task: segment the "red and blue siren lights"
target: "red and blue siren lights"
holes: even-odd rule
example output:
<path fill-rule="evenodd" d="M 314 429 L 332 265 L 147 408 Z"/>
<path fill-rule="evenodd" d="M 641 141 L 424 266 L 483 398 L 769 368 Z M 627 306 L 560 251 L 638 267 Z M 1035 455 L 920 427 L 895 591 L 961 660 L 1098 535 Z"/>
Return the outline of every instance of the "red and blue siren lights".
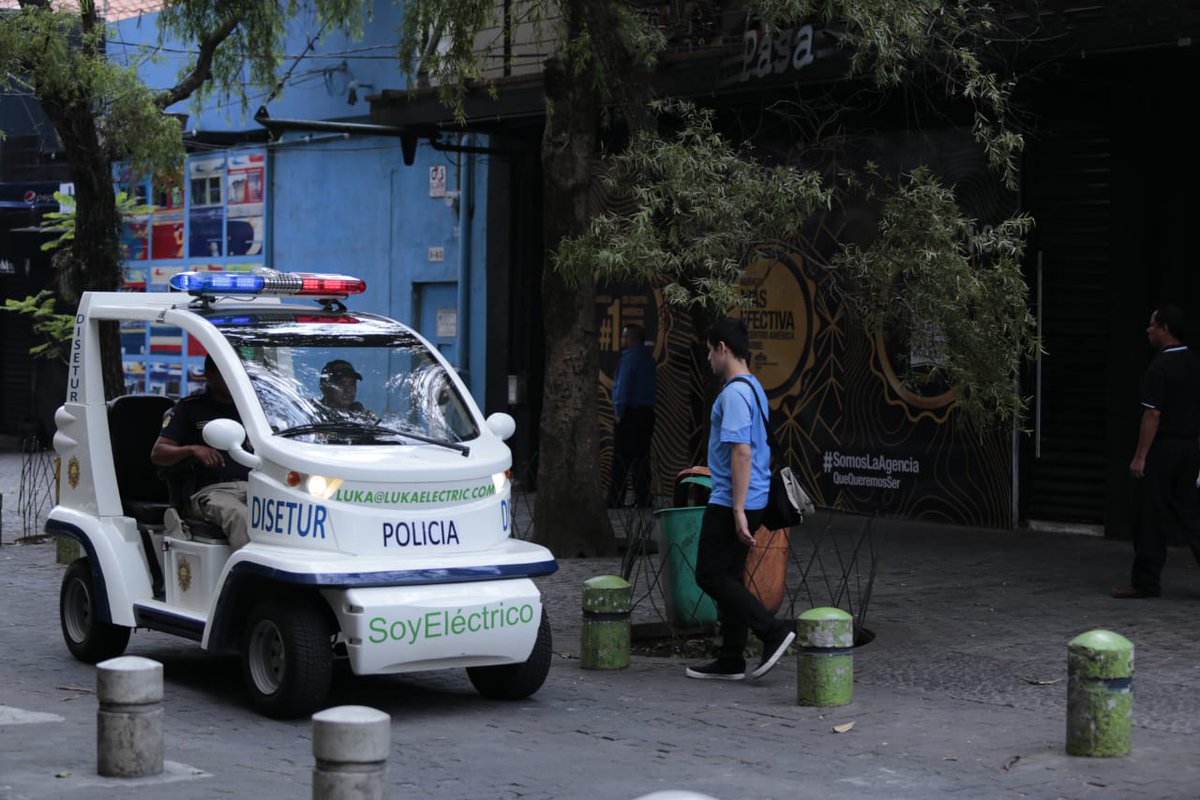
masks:
<path fill-rule="evenodd" d="M 367 284 L 360 278 L 343 275 L 315 273 L 288 273 L 270 269 L 260 269 L 251 272 L 181 272 L 171 277 L 169 282 L 172 289 L 195 295 L 311 296 L 326 298 L 345 297 L 349 295 L 363 293 Z"/>

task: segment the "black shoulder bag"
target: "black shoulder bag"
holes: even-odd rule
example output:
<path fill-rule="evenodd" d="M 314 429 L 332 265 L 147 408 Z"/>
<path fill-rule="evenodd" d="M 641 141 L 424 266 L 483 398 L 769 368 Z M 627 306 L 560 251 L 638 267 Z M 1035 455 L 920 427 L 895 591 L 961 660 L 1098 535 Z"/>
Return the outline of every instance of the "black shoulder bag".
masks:
<path fill-rule="evenodd" d="M 789 466 L 784 466 L 777 469 L 771 468 L 769 495 L 762 522 L 767 529 L 774 530 L 790 528 L 803 522 L 805 514 L 813 514 L 815 509 L 812 501 Z M 778 443 L 774 436 L 766 414 L 753 383 L 742 376 L 731 379 L 745 384 L 750 387 L 764 425 L 767 442 L 773 458 L 778 449 Z"/>

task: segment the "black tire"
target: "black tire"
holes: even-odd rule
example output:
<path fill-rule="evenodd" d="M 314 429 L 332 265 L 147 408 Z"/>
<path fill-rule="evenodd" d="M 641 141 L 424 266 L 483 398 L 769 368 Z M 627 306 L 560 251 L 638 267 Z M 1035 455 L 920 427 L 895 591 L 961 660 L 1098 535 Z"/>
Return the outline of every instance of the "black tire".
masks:
<path fill-rule="evenodd" d="M 76 560 L 69 565 L 64 575 L 60 593 L 60 624 L 67 647 L 74 657 L 85 663 L 92 664 L 120 656 L 126 649 L 131 633 L 131 628 L 100 621 L 96 615 L 98 593 L 89 559 L 85 557 Z"/>
<path fill-rule="evenodd" d="M 467 668 L 468 677 L 478 692 L 486 698 L 500 700 L 519 700 L 529 697 L 540 689 L 548 675 L 552 658 L 552 640 L 550 624 L 545 609 L 543 610 L 536 640 L 528 659 L 524 663 Z"/>
<path fill-rule="evenodd" d="M 307 716 L 323 707 L 332 682 L 334 625 L 327 611 L 313 599 L 298 601 L 265 600 L 256 605 L 249 617 L 243 634 L 241 654 L 243 677 L 253 705 L 261 712 L 274 718 L 297 718 Z"/>

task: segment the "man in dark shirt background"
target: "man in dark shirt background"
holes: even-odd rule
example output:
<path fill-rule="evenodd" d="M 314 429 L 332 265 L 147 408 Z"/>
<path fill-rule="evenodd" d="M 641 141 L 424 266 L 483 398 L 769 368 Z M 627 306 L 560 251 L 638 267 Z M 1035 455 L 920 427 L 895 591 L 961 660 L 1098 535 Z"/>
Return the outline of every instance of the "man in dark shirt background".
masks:
<path fill-rule="evenodd" d="M 1130 585 L 1114 588 L 1112 595 L 1121 599 L 1155 597 L 1161 594 L 1160 577 L 1166 558 L 1166 547 L 1173 534 L 1179 534 L 1200 561 L 1200 502 L 1196 484 L 1200 467 L 1200 359 L 1181 341 L 1186 335 L 1186 319 L 1177 306 L 1160 306 L 1151 316 L 1147 332 L 1149 343 L 1159 351 L 1145 372 L 1141 390 L 1142 417 L 1137 448 L 1129 467 L 1132 477 L 1143 479 L 1140 525 L 1134 539 L 1135 554 Z"/>
<path fill-rule="evenodd" d="M 197 490 L 191 497 L 191 512 L 194 516 L 217 525 L 224 531 L 234 549 L 240 548 L 249 542 L 248 530 L 247 487 L 249 469 L 204 443 L 201 429 L 211 420 L 225 418 L 241 422 L 239 414 L 226 384 L 211 357 L 207 355 L 204 362 L 206 388 L 200 392 L 181 399 L 164 415 L 161 432 L 152 449 L 151 461 L 161 466 L 171 466 L 192 457 L 198 459 Z"/>
<path fill-rule="evenodd" d="M 615 375 L 612 393 L 614 416 L 614 454 L 611 480 L 607 500 L 608 507 L 619 507 L 624 493 L 626 479 L 631 470 L 637 508 L 647 508 L 651 506 L 649 455 L 655 422 L 656 366 L 652 355 L 644 344 L 645 332 L 641 325 L 631 324 L 624 327 L 622 339 L 623 348 Z"/>

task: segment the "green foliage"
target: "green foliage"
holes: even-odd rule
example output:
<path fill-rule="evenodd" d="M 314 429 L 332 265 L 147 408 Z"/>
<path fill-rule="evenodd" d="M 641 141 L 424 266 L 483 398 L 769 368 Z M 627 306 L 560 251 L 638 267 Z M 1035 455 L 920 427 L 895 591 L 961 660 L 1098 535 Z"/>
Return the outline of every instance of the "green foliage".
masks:
<path fill-rule="evenodd" d="M 184 152 L 180 119 L 162 112 L 155 100 L 156 93 L 144 84 L 133 67 L 124 67 L 105 61 L 93 88 L 101 141 L 113 161 L 126 161 L 136 174 L 176 174 L 182 170 Z"/>
<path fill-rule="evenodd" d="M 31 348 L 29 352 L 36 357 L 65 359 L 66 353 L 73 336 L 75 321 L 74 315 L 55 313 L 55 298 L 49 290 L 43 290 L 36 295 L 28 296 L 22 300 L 6 299 L 2 310 L 30 315 L 34 332 L 44 335 L 46 341 Z"/>
<path fill-rule="evenodd" d="M 650 71 L 657 66 L 658 56 L 668 46 L 665 34 L 655 26 L 650 24 L 644 13 L 636 13 L 624 5 L 617 5 L 614 9 L 617 20 L 614 30 L 617 40 L 621 43 L 620 58 L 629 60 L 633 66 Z"/>
<path fill-rule="evenodd" d="M 635 103 L 645 106 L 650 97 L 648 73 L 656 67 L 659 53 L 666 48 L 666 39 L 663 33 L 650 23 L 644 15 L 633 10 L 624 3 L 610 1 L 584 4 L 587 12 L 580 15 L 578 33 L 562 45 L 561 57 L 577 75 L 588 76 L 592 90 L 603 104 L 614 103 L 621 106 L 627 118 L 638 116 L 639 110 L 630 106 Z"/>
<path fill-rule="evenodd" d="M 57 12 L 42 8 L 30 8 L 0 16 L 0 88 L 34 93 L 43 104 L 64 107 L 80 103 L 92 113 L 96 141 L 109 160 L 128 159 L 135 169 L 149 171 L 177 171 L 184 154 L 178 119 L 163 114 L 153 101 L 153 93 L 140 81 L 134 70 L 109 61 L 104 52 L 105 29 L 101 26 L 90 28 L 82 23 L 79 12 Z"/>
<path fill-rule="evenodd" d="M 1026 237 L 1033 223 L 1027 215 L 1013 216 L 990 228 L 964 215 L 953 194 L 924 166 L 893 180 L 875 177 L 883 192 L 877 238 L 867 246 L 846 245 L 835 258 L 833 275 L 846 299 L 871 329 L 885 330 L 915 356 L 900 378 L 917 391 L 932 384 L 944 384 L 956 390 L 959 421 L 978 427 L 990 420 L 1002 422 L 1021 418 L 1026 405 L 1018 390 L 1016 367 L 1037 352 L 1036 326 L 1028 306 L 1028 288 L 1020 271 Z"/>
<path fill-rule="evenodd" d="M 471 83 L 482 80 L 484 67 L 476 38 L 485 29 L 498 25 L 497 4 L 492 0 L 407 0 L 403 5 L 398 57 L 407 74 L 411 88 L 436 83 L 440 102 L 452 111 L 459 122 L 465 121 L 464 101 L 466 89 Z M 543 20 L 541 3 L 530 3 L 525 21 L 539 25 Z"/>
<path fill-rule="evenodd" d="M 526 0 L 514 4 L 509 24 L 514 29 L 525 26 L 542 34 L 550 51 L 544 56 L 559 58 L 578 75 L 585 75 L 601 102 L 629 106 L 647 100 L 649 83 L 644 74 L 655 67 L 658 55 L 666 46 L 665 36 L 639 11 L 615 0 Z M 408 0 L 402 4 L 401 42 L 397 53 L 412 88 L 436 84 L 439 99 L 460 123 L 465 121 L 464 103 L 467 91 L 476 83 L 495 95 L 495 87 L 485 76 L 485 70 L 501 65 L 484 60 L 494 57 L 500 35 L 498 5 L 494 0 Z"/>
<path fill-rule="evenodd" d="M 632 208 L 595 217 L 587 234 L 563 242 L 554 257 L 555 267 L 571 281 L 635 279 L 665 284 L 665 295 L 671 303 L 699 306 L 720 312 L 739 303 L 738 279 L 746 262 L 778 249 L 778 242 L 795 241 L 805 220 L 818 209 L 828 208 L 833 192 L 816 172 L 765 166 L 754 160 L 748 145 L 738 149 L 712 128 L 712 113 L 684 103 L 671 107 L 683 125 L 667 139 L 652 131 L 638 132 L 625 150 L 606 159 L 608 190 L 632 201 Z"/>
<path fill-rule="evenodd" d="M 991 39 L 1001 34 L 993 7 L 978 0 L 753 0 L 752 4 L 769 24 L 784 27 L 806 21 L 821 21 L 849 55 L 852 75 L 868 75 L 881 90 L 902 87 L 927 91 L 931 89 L 970 103 L 974 109 L 973 132 L 1009 189 L 1017 189 L 1018 159 L 1025 143 L 1012 124 L 1009 100 L 1015 82 L 1002 78 L 992 67 L 994 56 L 988 52 Z"/>
<path fill-rule="evenodd" d="M 60 234 L 57 238 L 43 243 L 41 247 L 41 251 L 50 251 L 63 247 L 74 240 L 76 231 L 76 204 L 74 196 L 61 192 L 54 192 L 54 199 L 67 210 L 63 211 L 46 212 L 43 216 L 40 226 L 43 230 Z M 122 219 L 150 213 L 154 210 L 153 206 L 137 204 L 125 191 L 120 191 L 114 196 L 118 212 Z"/>
<path fill-rule="evenodd" d="M 957 393 L 958 421 L 971 426 L 1020 418 L 1025 404 L 1018 392 L 1015 371 L 1022 358 L 1035 354 L 1037 343 L 1021 268 L 1024 241 L 1033 221 L 1020 215 L 984 229 L 963 214 L 952 192 L 926 167 L 891 181 L 870 170 L 866 180 L 833 187 L 813 171 L 760 164 L 747 147 L 736 149 L 712 127 L 712 113 L 681 104 L 676 108 L 683 126 L 669 138 L 649 131 L 637 134 L 625 150 L 608 158 L 607 187 L 625 202 L 621 210 L 596 217 L 586 235 L 562 242 L 554 266 L 573 281 L 633 279 L 666 284 L 664 294 L 671 303 L 724 311 L 742 302 L 738 284 L 744 265 L 801 239 L 803 225 L 816 213 L 828 208 L 840 187 L 863 192 L 880 202 L 878 235 L 868 246 L 846 245 L 829 266 L 827 287 L 840 295 L 868 328 L 885 330 L 904 348 L 921 356 L 921 367 L 906 369 L 900 378 L 917 392 L 933 384 L 952 386 Z"/>
<path fill-rule="evenodd" d="M 65 299 L 88 289 L 115 289 L 120 274 L 118 238 L 121 216 L 145 212 L 127 202 L 114 210 L 106 188 L 112 181 L 112 163 L 125 160 L 135 174 L 179 174 L 184 153 L 179 120 L 162 109 L 189 97 L 201 98 L 215 90 L 240 98 L 245 108 L 248 86 L 275 86 L 287 19 L 310 12 L 323 29 L 333 26 L 356 34 L 368 12 L 368 0 L 287 0 L 283 3 L 254 0 L 167 0 L 158 21 L 160 37 L 176 36 L 195 46 L 196 56 L 183 68 L 177 85 L 161 92 L 147 87 L 132 68 L 109 61 L 105 51 L 107 28 L 97 16 L 96 2 L 81 2 L 73 10 L 53 11 L 49 0 L 23 0 L 21 8 L 0 15 L 0 89 L 34 94 L 55 125 L 80 195 L 93 205 L 67 217 L 51 217 L 50 226 L 64 233 L 48 247 L 60 248 L 53 259 Z"/>
<path fill-rule="evenodd" d="M 286 0 L 282 2 L 257 0 L 168 0 L 158 19 L 160 38 L 177 37 L 185 42 L 198 42 L 201 55 L 205 50 L 205 40 L 224 36 L 212 50 L 211 64 L 207 70 L 201 68 L 197 77 L 203 78 L 190 94 L 196 107 L 208 96 L 216 93 L 224 100 L 238 100 L 244 111 L 250 104 L 250 89 L 275 86 L 283 52 L 283 43 L 288 21 L 298 16 L 307 16 L 319 22 L 322 30 L 338 29 L 352 36 L 360 36 L 371 5 L 365 0 Z M 180 69 L 180 84 L 189 81 L 203 55 L 194 57 Z"/>

